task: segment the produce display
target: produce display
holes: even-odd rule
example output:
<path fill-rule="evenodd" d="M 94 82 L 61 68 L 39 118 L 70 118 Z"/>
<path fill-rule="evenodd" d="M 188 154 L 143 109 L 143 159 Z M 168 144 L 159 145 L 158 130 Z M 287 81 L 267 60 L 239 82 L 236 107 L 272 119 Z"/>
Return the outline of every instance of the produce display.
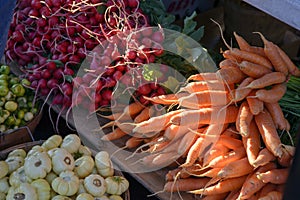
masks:
<path fill-rule="evenodd" d="M 18 129 L 19 127 L 26 126 L 27 123 L 33 119 L 35 115 L 37 115 L 39 110 L 38 103 L 34 103 L 34 92 L 28 88 L 30 83 L 28 80 L 20 78 L 12 73 L 10 67 L 7 65 L 1 65 L 0 68 L 0 133 L 3 133 L 12 130 Z"/>
<path fill-rule="evenodd" d="M 171 167 L 165 178 L 166 182 L 163 191 L 168 192 L 185 192 L 213 199 L 282 199 L 285 186 L 295 151 L 295 138 L 290 135 L 291 126 L 298 126 L 298 124 L 291 124 L 284 114 L 281 103 L 287 91 L 287 85 L 291 79 L 294 85 L 300 74 L 300 70 L 278 46 L 265 38 L 262 34 L 258 33 L 263 41 L 264 47 L 253 46 L 236 33 L 233 33 L 239 48 L 233 48 L 226 44 L 228 49 L 222 52 L 224 58 L 219 64 L 219 70 L 215 72 L 198 73 L 190 76 L 185 84 L 180 87 L 177 93 L 145 98 L 155 105 L 163 105 L 168 111 L 164 113 L 158 113 L 154 106 L 146 107 L 136 103 L 128 105 L 124 111 L 103 117 L 113 120 L 103 127 L 113 126 L 113 131 L 104 135 L 102 139 L 108 141 L 113 141 L 129 135 L 125 141 L 124 148 L 134 148 L 136 153 L 146 154 L 138 161 L 148 168 Z M 134 123 L 128 123 L 132 118 Z"/>
<path fill-rule="evenodd" d="M 54 200 L 65 199 L 87 200 L 91 199 L 112 200 L 123 200 L 122 195 L 129 189 L 129 183 L 126 178 L 116 173 L 111 162 L 109 154 L 105 151 L 97 152 L 94 157 L 89 148 L 81 144 L 80 138 L 75 134 L 69 134 L 63 138 L 59 135 L 53 135 L 39 145 L 35 145 L 27 152 L 22 148 L 11 151 L 5 160 L 0 161 L 0 166 L 1 170 L 0 177 L 0 199 L 6 199 L 8 200 L 15 199 L 45 200 L 50 199 Z"/>

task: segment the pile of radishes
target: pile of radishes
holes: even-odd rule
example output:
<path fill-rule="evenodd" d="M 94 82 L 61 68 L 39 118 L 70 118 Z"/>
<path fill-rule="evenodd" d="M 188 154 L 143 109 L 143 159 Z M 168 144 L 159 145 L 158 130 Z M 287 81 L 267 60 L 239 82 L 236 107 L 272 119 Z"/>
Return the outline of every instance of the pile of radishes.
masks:
<path fill-rule="evenodd" d="M 31 88 L 35 90 L 39 96 L 50 97 L 51 105 L 61 105 L 61 111 L 78 104 L 90 110 L 94 110 L 102 106 L 110 105 L 114 89 L 118 82 L 129 87 L 139 82 L 140 86 L 135 93 L 137 99 L 143 103 L 147 103 L 141 95 L 151 96 L 165 93 L 164 89 L 158 84 L 145 83 L 142 75 L 144 63 L 153 63 L 157 56 L 163 55 L 162 43 L 164 38 L 163 31 L 159 29 L 152 31 L 148 18 L 139 7 L 139 0 L 63 0 L 18 0 L 9 33 L 5 55 L 7 62 L 16 62 L 24 72 L 25 76 L 31 83 Z M 75 76 L 84 60 L 88 61 L 89 65 L 82 75 Z M 84 103 L 86 98 L 94 98 L 95 104 Z"/>

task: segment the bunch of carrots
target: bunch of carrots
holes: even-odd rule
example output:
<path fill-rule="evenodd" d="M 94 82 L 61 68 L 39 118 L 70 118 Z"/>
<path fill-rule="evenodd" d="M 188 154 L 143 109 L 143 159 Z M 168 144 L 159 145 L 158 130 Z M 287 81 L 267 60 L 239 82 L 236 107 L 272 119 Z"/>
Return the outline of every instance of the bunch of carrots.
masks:
<path fill-rule="evenodd" d="M 113 132 L 103 135 L 102 139 L 112 141 L 120 138 L 126 135 L 130 135 L 125 144 L 125 148 L 134 148 L 148 154 L 140 160 L 147 166 L 167 166 L 172 167 L 166 175 L 166 182 L 163 191 L 170 192 L 179 192 L 183 191 L 201 196 L 204 199 L 282 199 L 285 184 L 293 158 L 295 149 L 294 145 L 287 145 L 282 143 L 278 134 L 279 130 L 289 135 L 290 126 L 278 102 L 286 92 L 286 84 L 291 76 L 300 76 L 300 71 L 282 49 L 259 33 L 264 45 L 263 47 L 253 46 L 236 33 L 233 34 L 240 48 L 233 48 L 226 44 L 228 49 L 222 52 L 224 60 L 219 63 L 219 69 L 215 72 L 205 72 L 190 76 L 186 84 L 182 86 L 176 94 L 169 94 L 148 98 L 154 106 L 146 107 L 136 102 L 130 104 L 122 111 L 113 115 L 104 117 L 113 120 L 104 126 L 114 126 Z M 168 108 L 168 112 L 163 113 L 156 110 L 154 105 L 162 105 Z"/>

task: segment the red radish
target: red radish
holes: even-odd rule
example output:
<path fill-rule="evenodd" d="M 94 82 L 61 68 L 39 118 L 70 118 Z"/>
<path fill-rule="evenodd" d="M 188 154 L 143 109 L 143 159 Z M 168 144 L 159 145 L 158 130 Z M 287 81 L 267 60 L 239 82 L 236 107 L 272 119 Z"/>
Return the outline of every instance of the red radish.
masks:
<path fill-rule="evenodd" d="M 112 91 L 110 90 L 103 90 L 101 93 L 103 99 L 109 101 L 111 100 L 112 96 Z"/>

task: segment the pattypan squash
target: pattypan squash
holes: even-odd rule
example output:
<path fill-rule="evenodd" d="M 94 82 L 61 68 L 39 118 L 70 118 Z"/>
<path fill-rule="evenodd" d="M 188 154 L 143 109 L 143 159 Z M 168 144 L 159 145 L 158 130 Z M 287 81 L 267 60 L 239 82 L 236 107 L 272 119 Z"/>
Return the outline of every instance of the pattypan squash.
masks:
<path fill-rule="evenodd" d="M 46 152 L 38 152 L 32 155 L 31 155 L 25 159 L 24 167 L 25 171 L 25 174 L 32 179 L 45 178 L 48 172 L 49 173 L 51 171 L 52 167 L 50 158 Z"/>
<path fill-rule="evenodd" d="M 68 170 L 72 171 L 74 169 L 75 165 L 74 159 L 72 155 L 66 150 L 62 148 L 59 148 L 55 150 L 52 155 L 52 162 L 53 170 L 56 174 L 60 174 L 63 171 Z"/>
<path fill-rule="evenodd" d="M 109 198 L 105 195 L 104 195 L 100 197 L 95 197 L 95 199 L 93 200 L 109 200 Z"/>
<path fill-rule="evenodd" d="M 61 145 L 63 138 L 62 140 L 62 136 L 58 135 L 54 135 L 50 136 L 46 141 L 45 140 L 41 146 L 48 150 L 59 147 Z"/>
<path fill-rule="evenodd" d="M 5 195 L 8 191 L 10 187 L 9 185 L 8 178 L 8 177 L 3 177 L 5 178 L 0 179 L 0 192 L 5 193 Z"/>
<path fill-rule="evenodd" d="M 36 190 L 38 197 L 39 200 L 49 200 L 50 198 L 50 190 L 51 188 L 48 182 L 44 179 L 38 179 L 34 180 L 31 184 Z"/>
<path fill-rule="evenodd" d="M 81 144 L 78 150 L 78 154 L 79 153 L 82 155 L 91 156 L 92 154 L 91 150 L 86 146 L 82 145 Z"/>
<path fill-rule="evenodd" d="M 117 195 L 111 195 L 110 197 L 109 195 L 109 200 L 123 200 L 123 198 L 121 196 Z"/>
<path fill-rule="evenodd" d="M 106 177 L 113 176 L 114 172 L 112 161 L 111 161 L 109 153 L 105 151 L 101 151 L 97 153 L 95 157 L 95 164 L 98 172 L 101 176 Z"/>
<path fill-rule="evenodd" d="M 6 194 L 1 192 L 0 193 L 0 200 L 6 200 Z"/>
<path fill-rule="evenodd" d="M 10 156 L 12 157 L 8 157 L 5 161 L 8 165 L 9 168 L 8 173 L 9 174 L 10 174 L 14 171 L 18 169 L 19 167 L 23 166 L 24 162 L 24 158 L 19 156 Z"/>
<path fill-rule="evenodd" d="M 87 193 L 83 193 L 79 194 L 76 198 L 76 200 L 94 200 L 94 197 L 91 195 Z"/>
<path fill-rule="evenodd" d="M 52 181 L 56 178 L 58 177 L 58 175 L 52 171 L 50 172 L 49 172 L 45 178 L 45 179 L 51 186 Z"/>
<path fill-rule="evenodd" d="M 22 167 L 19 168 L 11 174 L 10 173 L 9 180 L 9 184 L 12 186 L 17 187 L 22 183 L 31 183 L 32 181 L 32 179 L 25 174 L 25 170 L 23 165 Z"/>
<path fill-rule="evenodd" d="M 83 156 L 79 158 L 75 161 L 75 166 L 74 171 L 76 175 L 80 178 L 83 178 L 89 175 L 93 170 L 95 163 L 94 164 L 94 159 L 90 156 Z"/>
<path fill-rule="evenodd" d="M 97 174 L 92 174 L 88 176 L 84 179 L 84 185 L 86 190 L 92 195 L 96 197 L 99 197 L 103 195 L 106 191 L 106 183 L 103 177 Z"/>
<path fill-rule="evenodd" d="M 16 187 L 10 187 L 9 191 L 8 192 L 6 199 L 9 200 L 13 200 L 13 199 L 17 200 L 21 199 L 22 200 L 38 200 L 38 197 L 36 191 L 34 187 L 27 183 L 21 183 L 20 186 Z"/>
<path fill-rule="evenodd" d="M 72 199 L 66 196 L 62 195 L 58 195 L 54 196 L 51 200 L 72 200 Z"/>
<path fill-rule="evenodd" d="M 24 149 L 16 149 L 12 151 L 8 154 L 7 158 L 8 157 L 15 156 L 19 156 L 25 158 L 27 153 L 26 152 Z"/>
<path fill-rule="evenodd" d="M 27 158 L 28 157 L 36 153 L 41 153 L 46 151 L 47 150 L 39 145 L 36 145 L 30 149 L 27 154 Z"/>
<path fill-rule="evenodd" d="M 8 166 L 7 162 L 4 161 L 0 161 L 0 170 L 1 168 L 0 173 L 0 179 L 6 176 L 9 172 L 9 164 Z"/>
<path fill-rule="evenodd" d="M 129 187 L 129 183 L 127 179 L 121 176 L 113 176 L 105 178 L 107 188 L 106 191 L 109 194 L 116 195 L 120 195 L 126 191 Z"/>
<path fill-rule="evenodd" d="M 77 152 L 81 144 L 81 141 L 78 135 L 74 134 L 70 134 L 66 136 L 63 140 L 61 144 L 61 148 L 63 148 L 67 150 L 68 152 L 72 154 L 73 153 Z"/>
<path fill-rule="evenodd" d="M 77 192 L 79 188 L 79 178 L 75 175 L 73 171 L 71 171 L 67 170 L 69 171 L 64 171 L 59 174 L 59 177 L 55 178 L 52 182 L 52 184 L 51 184 L 54 191 L 61 195 L 67 196 L 71 196 L 77 193 Z"/>
<path fill-rule="evenodd" d="M 77 193 L 78 195 L 82 193 L 87 193 L 87 191 L 84 186 L 84 179 L 80 179 L 79 182 L 79 187 Z"/>

